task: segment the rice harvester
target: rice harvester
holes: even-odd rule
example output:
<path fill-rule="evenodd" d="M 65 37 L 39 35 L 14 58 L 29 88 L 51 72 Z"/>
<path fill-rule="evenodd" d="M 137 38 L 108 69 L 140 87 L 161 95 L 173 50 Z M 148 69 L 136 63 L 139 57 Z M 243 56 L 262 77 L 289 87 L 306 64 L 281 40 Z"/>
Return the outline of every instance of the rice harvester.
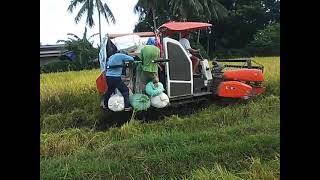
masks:
<path fill-rule="evenodd" d="M 195 31 L 199 31 L 205 29 L 212 28 L 212 24 L 200 22 L 167 22 L 159 27 L 156 32 L 144 32 L 125 34 L 110 34 L 103 40 L 113 42 L 117 48 L 134 57 L 139 62 L 139 52 L 143 46 L 142 38 L 154 37 L 159 35 L 163 49 L 163 57 L 153 62 L 158 63 L 163 67 L 159 72 L 159 79 L 164 88 L 164 92 L 168 97 L 170 102 L 169 106 L 178 105 L 201 100 L 212 99 L 212 97 L 238 99 L 248 99 L 262 93 L 266 90 L 262 85 L 264 78 L 263 74 L 264 66 L 248 58 L 234 59 L 215 59 L 211 61 L 212 66 L 209 65 L 209 60 L 203 58 L 200 53 L 196 55 L 200 60 L 199 67 L 202 73 L 194 75 L 192 69 L 192 62 L 186 51 L 178 41 L 170 37 L 176 33 L 183 33 Z M 137 90 L 140 82 L 136 63 L 124 63 L 122 79 L 128 86 L 132 94 L 142 92 Z M 104 93 L 107 88 L 106 82 L 101 74 L 96 81 L 99 92 Z M 131 39 L 135 42 L 133 46 L 127 45 L 123 42 L 122 47 L 116 43 L 127 38 Z M 101 47 L 100 51 L 110 51 L 111 46 L 107 43 L 102 43 L 107 45 Z"/>

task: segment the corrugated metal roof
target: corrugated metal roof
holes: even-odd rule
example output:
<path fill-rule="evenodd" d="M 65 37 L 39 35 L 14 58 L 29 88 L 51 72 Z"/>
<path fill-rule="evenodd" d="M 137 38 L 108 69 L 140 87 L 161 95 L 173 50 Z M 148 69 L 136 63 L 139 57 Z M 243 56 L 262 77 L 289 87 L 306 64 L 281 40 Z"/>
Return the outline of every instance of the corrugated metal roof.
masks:
<path fill-rule="evenodd" d="M 49 48 L 60 48 L 64 46 L 64 44 L 57 44 L 55 45 L 40 45 L 40 49 Z"/>
<path fill-rule="evenodd" d="M 62 54 L 44 54 L 39 56 L 41 57 L 39 58 L 48 57 L 58 57 Z"/>
<path fill-rule="evenodd" d="M 67 51 L 68 50 L 61 50 L 61 48 L 65 45 L 63 44 L 58 44 L 54 45 L 41 45 L 40 48 L 40 58 L 45 57 L 58 57 L 62 55 L 63 53 Z"/>
<path fill-rule="evenodd" d="M 66 50 L 62 51 L 58 50 L 53 50 L 51 51 L 40 51 L 40 54 L 51 54 L 60 53 L 58 54 L 66 52 Z"/>

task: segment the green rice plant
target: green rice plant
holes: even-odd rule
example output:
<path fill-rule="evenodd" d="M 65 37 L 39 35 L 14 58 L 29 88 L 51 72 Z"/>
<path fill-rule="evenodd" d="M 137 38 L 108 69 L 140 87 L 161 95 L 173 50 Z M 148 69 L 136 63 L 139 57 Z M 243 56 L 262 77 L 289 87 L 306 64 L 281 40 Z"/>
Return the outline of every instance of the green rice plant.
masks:
<path fill-rule="evenodd" d="M 263 84 L 265 85 L 267 94 L 271 94 L 279 96 L 280 94 L 280 57 L 254 57 L 253 60 L 254 60 L 263 65 L 264 65 L 264 74 L 265 80 Z"/>
<path fill-rule="evenodd" d="M 119 128 L 121 138 L 126 139 L 130 137 L 134 137 L 140 135 L 141 133 L 141 123 L 135 120 L 131 120 L 133 121 L 130 121 L 121 126 L 120 129 Z"/>
<path fill-rule="evenodd" d="M 279 158 L 273 159 L 275 160 L 270 160 L 264 163 L 261 162 L 260 158 L 256 158 L 250 157 L 246 163 L 250 164 L 249 165 L 249 169 L 245 169 L 241 172 L 232 172 L 228 170 L 224 167 L 218 164 L 214 165 L 213 169 L 209 169 L 205 167 L 202 167 L 198 169 L 192 171 L 191 176 L 192 177 L 185 177 L 182 179 L 189 180 L 187 179 L 198 180 L 255 180 L 259 179 L 264 180 L 274 180 L 279 179 L 280 172 L 279 168 L 280 166 L 279 162 L 280 164 Z"/>
<path fill-rule="evenodd" d="M 209 170 L 209 169 L 203 167 L 193 171 L 192 173 L 192 177 L 189 179 L 196 180 L 234 180 L 244 180 L 225 169 L 227 168 L 221 166 L 217 164 L 215 164 L 213 169 Z M 186 180 L 189 178 L 185 178 Z"/>

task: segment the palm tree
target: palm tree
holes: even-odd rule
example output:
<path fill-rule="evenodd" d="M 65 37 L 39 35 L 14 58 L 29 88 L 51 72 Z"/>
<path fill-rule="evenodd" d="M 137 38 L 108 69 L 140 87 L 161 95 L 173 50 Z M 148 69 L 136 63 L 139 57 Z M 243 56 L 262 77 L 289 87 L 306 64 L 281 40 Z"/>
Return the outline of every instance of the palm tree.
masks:
<path fill-rule="evenodd" d="M 195 20 L 199 20 L 203 21 L 212 22 L 214 21 L 217 22 L 228 15 L 228 10 L 220 3 L 216 0 L 170 0 L 171 11 L 174 16 L 179 17 L 180 17 L 180 20 L 191 20 L 189 19 Z M 209 51 L 209 44 L 210 34 L 207 30 L 207 54 Z M 199 33 L 198 35 L 198 40 L 199 38 Z"/>
<path fill-rule="evenodd" d="M 197 0 L 170 0 L 170 5 L 172 13 L 172 14 L 180 17 L 180 20 L 185 20 L 192 14 L 194 14 L 199 15 L 203 10 L 202 4 Z"/>
<path fill-rule="evenodd" d="M 102 40 L 101 35 L 101 14 L 104 15 L 105 18 L 108 24 L 109 24 L 109 18 L 110 18 L 112 23 L 115 23 L 115 19 L 113 14 L 107 4 L 102 2 L 101 0 L 72 0 L 68 8 L 68 10 L 71 14 L 73 12 L 74 8 L 76 8 L 78 4 L 82 4 L 82 6 L 75 18 L 75 22 L 78 23 L 84 13 L 88 13 L 87 14 L 86 24 L 91 28 L 94 26 L 94 22 L 93 17 L 95 7 L 98 11 L 99 23 L 99 29 L 100 45 Z"/>
<path fill-rule="evenodd" d="M 152 14 L 153 23 L 153 27 L 155 31 L 157 29 L 157 25 L 156 23 L 157 15 L 156 17 L 157 12 L 162 11 L 164 11 L 167 7 L 168 9 L 169 0 L 138 0 L 138 1 L 134 8 L 134 12 L 137 13 L 148 15 Z"/>
<path fill-rule="evenodd" d="M 180 16 L 180 20 L 194 18 L 205 20 L 208 21 L 212 19 L 216 19 L 217 20 L 221 17 L 225 17 L 228 13 L 227 9 L 220 3 L 216 0 L 170 0 L 170 3 L 172 14 L 176 16 Z"/>

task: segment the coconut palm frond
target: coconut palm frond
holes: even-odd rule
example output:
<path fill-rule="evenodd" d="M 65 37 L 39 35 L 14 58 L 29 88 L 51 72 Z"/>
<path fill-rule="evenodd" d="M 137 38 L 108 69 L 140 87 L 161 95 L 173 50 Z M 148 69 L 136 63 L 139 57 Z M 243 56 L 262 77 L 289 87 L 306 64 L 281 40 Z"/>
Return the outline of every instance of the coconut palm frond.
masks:
<path fill-rule="evenodd" d="M 66 43 L 68 41 L 64 40 L 59 40 L 55 43 L 60 43 L 61 42 Z"/>
<path fill-rule="evenodd" d="M 87 7 L 88 6 L 88 2 L 85 2 L 82 6 L 75 18 L 76 19 L 74 19 L 77 24 L 80 20 L 83 14 L 88 10 Z"/>
<path fill-rule="evenodd" d="M 95 36 L 100 34 L 98 33 L 96 33 L 92 35 L 87 39 L 89 40 Z"/>
<path fill-rule="evenodd" d="M 68 36 L 71 36 L 78 40 L 80 40 L 80 38 L 76 35 L 72 33 L 67 33 Z"/>
<path fill-rule="evenodd" d="M 106 19 L 109 19 L 110 18 L 112 23 L 115 24 L 116 22 L 115 18 L 112 12 L 109 7 L 108 7 L 106 3 L 103 5 L 103 9 L 102 9 L 104 13 Z"/>
<path fill-rule="evenodd" d="M 92 0 L 88 0 L 87 15 L 86 23 L 88 24 L 90 28 L 94 26 L 95 25 L 94 22 L 93 18 L 94 10 L 94 1 Z"/>

